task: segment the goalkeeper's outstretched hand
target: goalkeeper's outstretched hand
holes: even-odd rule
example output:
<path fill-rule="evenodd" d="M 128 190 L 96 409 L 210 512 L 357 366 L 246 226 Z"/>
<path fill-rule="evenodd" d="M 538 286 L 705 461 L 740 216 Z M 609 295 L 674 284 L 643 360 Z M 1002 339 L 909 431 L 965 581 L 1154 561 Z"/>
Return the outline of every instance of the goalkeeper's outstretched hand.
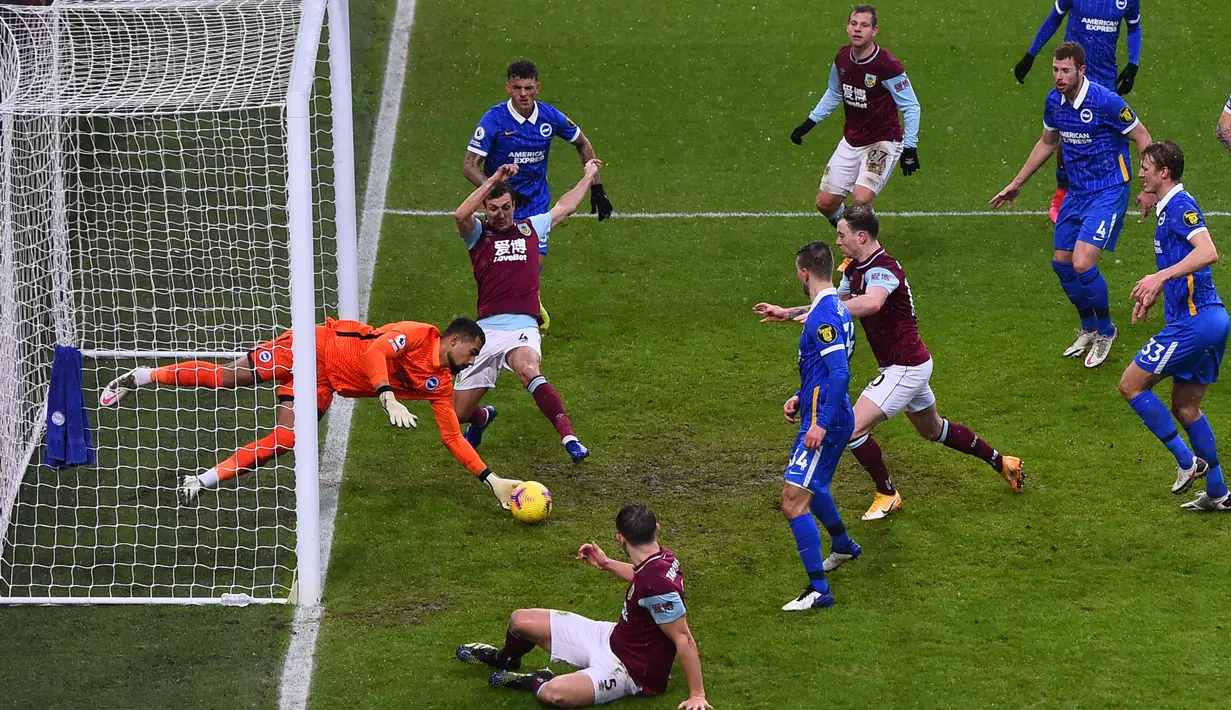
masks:
<path fill-rule="evenodd" d="M 903 151 L 900 163 L 902 171 L 905 176 L 910 176 L 920 168 L 920 165 L 916 147 L 906 147 Z"/>
<path fill-rule="evenodd" d="M 511 495 L 516 486 L 520 485 L 524 481 L 512 479 L 504 479 L 494 474 L 489 467 L 482 472 L 477 476 L 481 481 L 486 484 L 498 501 L 503 509 L 510 510 L 510 501 Z"/>
<path fill-rule="evenodd" d="M 417 417 L 410 412 L 405 406 L 396 399 L 392 392 L 387 391 L 380 394 L 380 400 L 389 417 L 391 424 L 401 428 L 417 428 Z"/>
<path fill-rule="evenodd" d="M 613 206 L 606 193 L 604 186 L 600 183 L 596 183 L 591 186 L 590 192 L 591 194 L 591 214 L 597 214 L 600 222 L 610 217 L 613 212 Z"/>
<path fill-rule="evenodd" d="M 1025 79 L 1032 67 L 1035 57 L 1027 52 L 1020 61 L 1014 66 L 1014 76 L 1019 83 L 1024 84 Z"/>

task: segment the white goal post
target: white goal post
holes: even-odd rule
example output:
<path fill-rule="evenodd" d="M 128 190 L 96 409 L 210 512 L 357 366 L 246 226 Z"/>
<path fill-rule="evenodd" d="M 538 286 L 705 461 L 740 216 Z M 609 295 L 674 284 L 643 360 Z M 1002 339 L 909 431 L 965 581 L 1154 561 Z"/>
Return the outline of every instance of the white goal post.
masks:
<path fill-rule="evenodd" d="M 347 0 L 58 0 L 49 7 L 0 6 L 0 604 L 171 604 L 318 603 L 322 592 L 314 325 L 327 317 L 356 318 L 358 310 L 354 160 Z M 110 410 L 98 408 L 98 392 L 110 379 L 138 365 L 156 367 L 187 359 L 231 361 L 292 328 L 295 392 L 296 439 L 294 452 L 204 494 L 198 504 L 181 504 L 176 489 L 182 475 L 199 473 L 274 427 L 273 383 L 235 390 L 158 387 L 138 391 Z M 57 345 L 75 345 L 84 356 L 84 394 L 96 450 L 96 464 L 56 470 L 40 462 L 52 358 Z"/>

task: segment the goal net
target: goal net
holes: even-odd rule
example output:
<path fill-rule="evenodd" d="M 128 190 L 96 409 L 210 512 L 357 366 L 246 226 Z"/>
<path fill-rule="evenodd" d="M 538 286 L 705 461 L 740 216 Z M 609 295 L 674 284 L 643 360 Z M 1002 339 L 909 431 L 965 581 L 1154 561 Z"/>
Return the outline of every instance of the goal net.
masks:
<path fill-rule="evenodd" d="M 0 602 L 186 603 L 287 601 L 298 582 L 319 576 L 319 551 L 296 549 L 306 541 L 315 546 L 316 492 L 301 487 L 315 480 L 316 423 L 298 418 L 298 439 L 310 445 L 203 495 L 198 505 L 182 505 L 175 492 L 182 475 L 199 473 L 274 427 L 275 405 L 272 385 L 236 390 L 143 388 L 112 409 L 98 408 L 98 391 L 113 378 L 138 365 L 155 367 L 183 359 L 230 361 L 284 330 L 336 316 L 354 317 L 354 196 L 345 0 L 59 0 L 48 8 L 0 7 Z M 58 470 L 39 464 L 51 363 L 56 344 L 75 345 L 84 354 L 84 391 L 96 448 L 96 465 Z"/>

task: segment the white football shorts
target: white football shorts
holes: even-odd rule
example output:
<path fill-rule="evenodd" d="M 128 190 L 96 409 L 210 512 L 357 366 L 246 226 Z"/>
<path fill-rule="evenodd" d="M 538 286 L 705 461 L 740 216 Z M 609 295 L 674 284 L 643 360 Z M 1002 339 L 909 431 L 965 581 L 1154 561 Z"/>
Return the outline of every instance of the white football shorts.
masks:
<path fill-rule="evenodd" d="M 926 362 L 915 366 L 905 366 L 895 365 L 885 368 L 880 368 L 880 375 L 867 385 L 861 394 L 879 407 L 889 420 L 902 411 L 910 413 L 922 411 L 933 405 L 937 401 L 930 385 L 930 378 L 933 371 L 933 360 L 929 358 Z"/>
<path fill-rule="evenodd" d="M 609 640 L 616 623 L 597 621 L 570 612 L 551 610 L 550 615 L 551 647 L 551 660 L 572 666 L 591 678 L 595 695 L 595 704 L 602 704 L 641 693 L 640 689 L 630 677 L 624 665 L 610 649 Z"/>
<path fill-rule="evenodd" d="M 878 195 L 884 188 L 898 163 L 904 147 L 903 142 L 883 141 L 856 148 L 842 138 L 824 170 L 820 185 L 820 192 L 848 196 L 858 184 Z"/>
<path fill-rule="evenodd" d="M 454 390 L 493 389 L 497 380 L 502 369 L 511 370 L 507 362 L 508 353 L 520 347 L 529 347 L 541 356 L 541 333 L 536 327 L 517 330 L 503 330 L 489 329 L 484 331 L 486 341 L 473 365 L 462 372 L 458 377 L 454 385 Z"/>

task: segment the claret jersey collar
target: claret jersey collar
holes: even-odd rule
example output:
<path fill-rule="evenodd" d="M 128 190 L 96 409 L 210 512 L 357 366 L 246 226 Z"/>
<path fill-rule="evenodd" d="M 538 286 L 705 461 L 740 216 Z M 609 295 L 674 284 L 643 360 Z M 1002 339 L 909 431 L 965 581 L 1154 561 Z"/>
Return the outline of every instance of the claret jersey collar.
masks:
<path fill-rule="evenodd" d="M 1176 194 L 1184 189 L 1182 183 L 1176 183 L 1158 202 L 1155 209 L 1156 215 L 1160 215 L 1170 201 Z"/>
<path fill-rule="evenodd" d="M 854 264 L 855 268 L 863 270 L 877 257 L 885 251 L 883 247 L 880 247 L 871 255 L 866 259 L 861 262 Z"/>
<path fill-rule="evenodd" d="M 1082 76 L 1082 85 L 1076 97 L 1072 103 L 1073 109 L 1080 109 L 1087 95 L 1090 84 L 1089 80 Z M 1060 102 L 1062 106 L 1067 101 L 1067 97 L 1062 92 Z"/>
<path fill-rule="evenodd" d="M 528 121 L 532 124 L 537 124 L 539 116 L 539 108 L 536 101 L 534 106 L 534 110 L 529 118 L 523 116 L 517 112 L 511 99 L 506 102 L 506 107 L 511 116 L 521 125 Z"/>

